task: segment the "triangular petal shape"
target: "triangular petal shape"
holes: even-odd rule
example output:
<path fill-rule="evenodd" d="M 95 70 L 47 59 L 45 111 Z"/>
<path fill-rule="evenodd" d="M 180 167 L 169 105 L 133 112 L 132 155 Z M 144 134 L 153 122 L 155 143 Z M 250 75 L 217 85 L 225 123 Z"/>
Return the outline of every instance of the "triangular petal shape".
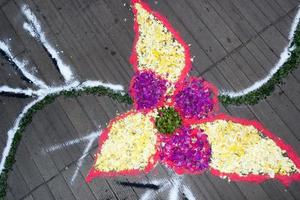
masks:
<path fill-rule="evenodd" d="M 208 139 L 211 145 L 212 153 L 211 161 L 210 165 L 212 174 L 235 181 L 240 181 L 261 182 L 267 179 L 275 178 L 281 181 L 284 185 L 288 185 L 295 180 L 300 180 L 300 161 L 299 157 L 293 149 L 279 138 L 263 127 L 262 125 L 255 121 L 251 121 L 235 118 L 222 114 L 213 118 L 202 120 L 195 126 L 202 129 L 208 136 Z"/>
<path fill-rule="evenodd" d="M 136 72 L 140 71 L 149 70 L 154 72 L 165 79 L 172 84 L 184 79 L 191 67 L 191 61 L 189 48 L 175 30 L 168 22 L 166 19 L 159 14 L 151 10 L 149 6 L 139 0 L 132 0 L 132 5 L 134 16 L 134 24 L 135 38 L 133 50 L 130 61 L 133 65 Z"/>
<path fill-rule="evenodd" d="M 155 128 L 151 117 L 143 114 L 132 111 L 124 114 L 111 121 L 108 127 L 104 131 L 99 138 L 99 147 L 95 162 L 86 179 L 88 182 L 97 176 L 107 176 L 130 175 L 137 175 L 143 172 L 147 173 L 153 168 L 157 161 L 158 157 L 157 151 L 158 141 Z"/>

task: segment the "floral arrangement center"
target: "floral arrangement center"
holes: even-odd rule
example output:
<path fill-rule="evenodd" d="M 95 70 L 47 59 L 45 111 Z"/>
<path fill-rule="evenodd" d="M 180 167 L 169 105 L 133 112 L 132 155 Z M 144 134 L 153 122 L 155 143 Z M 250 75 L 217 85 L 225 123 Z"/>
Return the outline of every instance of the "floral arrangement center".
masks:
<path fill-rule="evenodd" d="M 145 3 L 140 0 L 132 0 L 132 10 L 134 14 L 134 24 L 135 38 L 132 53 L 130 60 L 135 72 L 130 84 L 129 92 L 134 102 L 132 109 L 112 120 L 99 138 L 99 147 L 94 164 L 87 177 L 87 182 L 98 176 L 137 175 L 150 172 L 159 163 L 167 166 L 178 174 L 201 174 L 207 169 L 214 175 L 236 181 L 260 182 L 274 177 L 286 185 L 294 181 L 300 180 L 300 160 L 298 155 L 291 147 L 265 128 L 259 122 L 241 119 L 218 113 L 218 102 L 217 98 L 218 92 L 216 87 L 201 77 L 192 77 L 188 74 L 192 65 L 189 47 L 166 19 L 154 11 Z"/>
<path fill-rule="evenodd" d="M 171 134 L 181 125 L 182 121 L 178 113 L 179 112 L 176 112 L 174 108 L 170 107 L 165 107 L 158 110 L 158 114 L 156 118 L 155 123 L 157 130 L 161 133 Z"/>

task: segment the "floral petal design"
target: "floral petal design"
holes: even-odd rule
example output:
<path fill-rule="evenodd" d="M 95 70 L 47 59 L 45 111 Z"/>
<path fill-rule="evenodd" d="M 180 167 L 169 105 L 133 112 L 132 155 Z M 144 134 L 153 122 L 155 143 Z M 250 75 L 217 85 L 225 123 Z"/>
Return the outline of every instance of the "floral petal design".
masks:
<path fill-rule="evenodd" d="M 171 83 L 175 83 L 180 80 L 183 80 L 191 67 L 191 60 L 188 46 L 185 43 L 164 17 L 163 17 L 151 10 L 149 6 L 139 0 L 132 0 L 132 4 L 134 15 L 135 15 L 134 28 L 136 34 L 135 39 L 132 56 L 131 57 L 131 62 L 134 66 L 135 71 L 151 70 Z"/>
<path fill-rule="evenodd" d="M 94 177 L 99 176 L 132 175 L 138 174 L 142 172 L 149 172 L 157 161 L 157 156 L 156 152 L 157 148 L 157 139 L 156 130 L 150 117 L 141 113 L 136 113 L 132 111 L 122 115 L 111 121 L 109 125 L 101 135 L 99 139 L 99 150 L 96 156 L 94 165 L 86 179 L 87 181 L 91 181 Z"/>
<path fill-rule="evenodd" d="M 212 156 L 210 165 L 212 168 L 212 173 L 222 177 L 227 177 L 232 180 L 261 182 L 269 178 L 276 178 L 286 185 L 288 185 L 291 181 L 300 179 L 299 171 L 300 165 L 300 159 L 290 146 L 286 145 L 283 141 L 274 135 L 257 122 L 244 120 L 231 117 L 224 115 L 220 115 L 213 118 L 204 120 L 195 127 L 202 128 L 207 135 L 212 149 Z"/>
<path fill-rule="evenodd" d="M 130 95 L 132 96 L 134 101 L 134 105 L 137 110 L 145 109 L 149 110 L 163 103 L 164 98 L 163 98 L 167 90 L 166 81 L 157 76 L 153 72 L 149 71 L 143 71 L 145 72 L 137 73 L 132 79 L 129 91 L 130 91 Z"/>
<path fill-rule="evenodd" d="M 186 80 L 176 89 L 175 94 L 173 98 L 174 105 L 181 115 L 181 116 L 187 120 L 194 120 L 192 119 L 198 120 L 210 116 L 211 113 L 218 110 L 217 91 L 216 87 L 208 82 L 201 78 L 190 77 L 190 78 Z"/>
<path fill-rule="evenodd" d="M 166 164 L 171 168 L 178 174 L 182 174 L 186 173 L 193 174 L 199 174 L 209 167 L 209 165 L 211 154 L 211 149 L 207 139 L 207 135 L 203 133 L 200 129 L 192 129 L 188 126 L 183 126 L 177 130 L 174 134 L 170 135 L 160 135 L 160 158 L 162 162 Z"/>

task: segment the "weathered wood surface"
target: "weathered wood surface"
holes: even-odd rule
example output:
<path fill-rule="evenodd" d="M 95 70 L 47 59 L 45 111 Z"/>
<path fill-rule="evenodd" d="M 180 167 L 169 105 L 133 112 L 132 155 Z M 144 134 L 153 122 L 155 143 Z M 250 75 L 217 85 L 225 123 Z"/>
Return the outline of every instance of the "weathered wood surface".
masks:
<path fill-rule="evenodd" d="M 291 23 L 300 1 L 296 0 L 161 0 L 149 2 L 151 6 L 169 19 L 171 24 L 180 32 L 185 41 L 191 45 L 191 52 L 194 58 L 192 75 L 203 76 L 216 85 L 221 90 L 237 90 L 245 88 L 266 75 L 275 63 L 287 42 L 287 37 Z M 13 170 L 9 175 L 6 200 L 85 199 L 139 199 L 147 189 L 120 186 L 116 181 L 137 181 L 149 183 L 156 179 L 164 179 L 172 184 L 170 171 L 160 166 L 149 174 L 136 178 L 127 177 L 110 179 L 98 179 L 90 184 L 85 183 L 84 179 L 92 163 L 97 143 L 93 143 L 93 149 L 85 159 L 73 184 L 71 178 L 77 166 L 78 159 L 82 156 L 86 143 L 79 143 L 47 154 L 43 150 L 47 147 L 80 137 L 103 127 L 119 112 L 124 112 L 130 108 L 126 105 L 119 104 L 106 97 L 83 96 L 78 98 L 68 99 L 61 98 L 35 115 L 32 123 L 27 127 L 17 153 Z M 25 19 L 20 10 L 22 4 L 27 4 L 42 23 L 42 27 L 50 41 L 63 51 L 64 60 L 73 66 L 79 80 L 91 79 L 119 83 L 127 87 L 133 72 L 128 60 L 130 55 L 133 41 L 133 16 L 127 0 L 0 0 L 0 39 L 11 38 L 10 43 L 15 56 L 26 58 L 36 67 L 41 78 L 53 86 L 63 82 L 50 59 L 40 45 L 23 30 L 22 25 Z M 294 147 L 300 155 L 300 89 L 300 68 L 295 71 L 285 79 L 285 84 L 281 86 L 268 98 L 253 106 L 236 106 L 221 107 L 221 110 L 234 116 L 260 120 L 269 129 Z M 294 183 L 286 189 L 279 182 L 272 180 L 259 184 L 229 182 L 206 173 L 200 176 L 185 176 L 184 181 L 191 189 L 197 199 L 256 199 L 300 199 L 300 183 Z M 0 97 L 0 146 L 2 150 L 6 140 L 6 133 L 20 111 L 29 100 L 10 97 Z M 0 83 L 24 88 L 28 87 L 10 67 L 6 60 L 0 59 Z M 168 199 L 168 191 L 158 194 L 158 199 Z"/>

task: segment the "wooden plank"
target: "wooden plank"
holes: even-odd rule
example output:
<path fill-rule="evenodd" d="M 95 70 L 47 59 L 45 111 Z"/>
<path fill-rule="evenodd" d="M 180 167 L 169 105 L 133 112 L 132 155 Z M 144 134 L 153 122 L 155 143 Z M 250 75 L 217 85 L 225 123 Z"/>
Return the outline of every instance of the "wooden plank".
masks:
<path fill-rule="evenodd" d="M 32 195 L 28 195 L 24 200 L 34 200 L 33 196 Z"/>
<path fill-rule="evenodd" d="M 282 17 L 283 16 L 286 14 L 286 11 L 282 9 L 282 8 L 276 1 L 272 0 L 266 0 L 266 1 L 270 6 L 271 7 L 273 8 L 276 13 Z"/>
<path fill-rule="evenodd" d="M 82 151 L 81 148 L 81 144 L 74 144 L 67 146 L 68 147 L 62 145 L 66 143 L 66 142 L 71 141 L 78 138 L 80 136 L 77 132 L 66 114 L 58 101 L 55 102 L 51 104 L 51 108 L 47 111 L 52 112 L 52 116 L 56 116 L 48 120 L 53 124 L 53 127 L 57 130 L 56 133 L 58 135 L 58 139 L 55 144 L 48 144 L 47 148 L 51 147 L 53 145 L 57 145 L 62 144 L 61 148 L 65 149 L 65 151 L 69 152 L 70 155 L 72 159 L 71 160 L 72 162 L 78 159 L 79 159 L 80 155 Z M 60 150 L 57 151 L 52 153 L 54 154 L 60 154 Z"/>
<path fill-rule="evenodd" d="M 100 1 L 93 5 L 85 8 L 77 12 L 82 13 L 82 17 L 86 24 L 89 24 L 90 28 L 95 32 L 96 32 L 97 42 L 104 48 L 100 48 L 98 53 L 102 55 L 108 55 L 104 59 L 108 64 L 108 72 L 113 72 L 113 76 L 115 76 L 117 81 L 122 81 L 122 79 L 128 80 L 130 77 L 131 68 L 128 63 L 128 57 L 123 57 L 119 52 L 119 44 L 114 44 L 107 35 L 106 30 L 109 30 L 113 27 L 107 28 L 105 20 L 111 17 L 105 11 L 108 9 L 104 6 L 101 6 L 103 3 L 99 5 Z M 74 3 L 74 8 L 78 9 L 82 7 L 81 3 L 74 1 L 71 2 Z M 112 64 L 117 70 L 112 70 Z"/>
<path fill-rule="evenodd" d="M 60 9 L 56 9 L 50 1 L 34 1 L 36 7 L 38 5 L 39 9 L 44 13 L 42 14 L 46 17 L 45 21 L 50 28 L 56 35 L 58 39 L 58 44 L 59 44 L 57 48 L 63 50 L 68 57 L 69 57 L 73 64 L 72 66 L 76 69 L 77 74 L 77 78 L 81 80 L 90 79 L 97 79 L 98 73 L 93 70 L 92 66 L 96 64 L 91 61 L 89 53 L 85 53 L 84 49 L 85 47 L 81 44 L 81 40 L 76 37 L 75 33 L 70 30 L 68 25 L 62 18 L 59 12 Z M 79 67 L 83 65 L 85 67 Z"/>
<path fill-rule="evenodd" d="M 15 200 L 15 198 L 11 192 L 10 191 L 8 187 L 6 190 L 6 193 L 5 200 Z"/>
<path fill-rule="evenodd" d="M 45 184 L 42 185 L 38 188 L 32 192 L 32 195 L 34 199 L 50 200 L 54 200 L 54 198 L 49 189 L 47 185 Z"/>
<path fill-rule="evenodd" d="M 51 145 L 53 145 L 60 142 L 61 141 L 58 135 L 57 134 L 59 131 L 51 121 L 53 120 L 51 119 L 57 117 L 51 113 L 51 105 L 47 105 L 43 110 L 43 111 L 39 112 L 34 116 L 33 121 L 34 124 L 37 129 L 36 133 L 41 140 L 46 146 Z M 69 153 L 66 149 L 62 148 L 63 149 L 60 149 L 59 153 L 53 152 L 55 153 L 42 153 L 45 154 L 49 154 L 56 166 L 59 171 L 63 169 L 72 162 L 72 159 Z M 41 154 L 42 152 L 44 148 L 40 149 Z"/>
<path fill-rule="evenodd" d="M 25 143 L 22 140 L 18 147 L 18 150 L 16 154 L 16 161 L 15 165 L 17 166 L 25 181 L 29 189 L 32 190 L 44 182 L 44 181 L 39 171 L 26 147 Z"/>
<path fill-rule="evenodd" d="M 1 29 L 0 36 L 0 40 L 3 41 L 8 42 L 11 49 L 12 55 L 15 56 L 24 51 L 25 50 L 23 45 L 18 35 L 10 23 L 9 20 L 3 11 L 5 6 L 2 6 L 0 10 L 0 25 Z"/>
<path fill-rule="evenodd" d="M 17 200 L 22 198 L 23 197 L 30 191 L 21 174 L 19 170 L 16 165 L 14 165 L 12 171 L 11 171 L 7 180 L 7 184 L 9 185 L 10 191 Z"/>
<path fill-rule="evenodd" d="M 72 193 L 72 192 L 68 186 L 67 185 L 64 179 L 61 174 L 59 174 L 56 176 L 47 183 L 49 189 L 53 195 L 56 200 L 75 200 L 75 198 Z"/>
<path fill-rule="evenodd" d="M 176 1 L 175 3 L 174 1 L 171 3 L 166 2 L 173 12 L 177 14 L 174 14 L 179 17 L 179 21 L 181 21 L 184 25 L 187 30 L 189 30 L 192 35 L 193 35 L 195 39 L 208 55 L 212 60 L 216 62 L 222 58 L 226 55 L 226 52 L 224 48 L 211 33 L 207 28 L 201 21 L 197 20 L 197 16 L 193 12 L 187 5 L 180 1 Z M 167 15 L 171 15 L 171 12 L 170 14 L 166 13 Z"/>
<path fill-rule="evenodd" d="M 87 21 L 92 21 L 97 33 L 101 37 L 103 41 L 108 41 L 104 46 L 110 48 L 104 48 L 104 51 L 110 52 L 109 58 L 113 60 L 117 60 L 125 66 L 119 66 L 118 71 L 123 71 L 131 77 L 133 71 L 131 67 L 128 62 L 132 46 L 133 40 L 133 35 L 128 35 L 126 30 L 120 25 L 122 24 L 115 23 L 115 19 L 114 21 L 110 20 L 115 18 L 114 17 L 103 1 L 97 1 L 94 6 L 90 6 L 83 12 L 83 16 L 86 16 Z M 81 3 L 75 2 L 77 7 L 81 6 Z"/>
<path fill-rule="evenodd" d="M 266 17 L 255 5 L 252 1 L 244 0 L 232 0 L 233 4 L 238 8 L 241 13 L 248 21 L 251 26 L 254 27 L 257 32 L 259 32 L 271 23 L 270 22 Z"/>
<path fill-rule="evenodd" d="M 252 38 L 256 33 L 253 27 L 251 27 L 245 18 L 233 4 L 228 1 L 222 1 L 212 0 L 208 2 L 215 8 L 215 9 L 219 14 L 231 28 L 240 39 L 243 42 L 245 42 Z"/>
<path fill-rule="evenodd" d="M 268 2 L 268 0 L 267 1 L 253 0 L 252 0 L 253 2 L 260 11 L 268 18 L 270 22 L 274 22 L 280 17 L 281 17 L 280 13 L 277 12 Z"/>
<path fill-rule="evenodd" d="M 104 178 L 99 177 L 99 178 L 94 179 L 91 183 L 88 183 L 88 185 L 97 200 L 106 199 L 117 199 L 114 193 L 107 182 Z M 87 155 L 81 168 L 80 169 L 81 173 L 85 176 L 87 175 L 92 166 L 94 162 L 92 157 L 89 155 Z"/>
<path fill-rule="evenodd" d="M 170 8 L 166 3 L 165 1 L 162 1 L 157 4 L 153 2 L 149 2 L 151 7 L 155 10 L 157 11 L 163 16 L 167 17 L 168 20 L 172 25 L 180 34 L 183 39 L 187 44 L 191 44 L 190 48 L 191 54 L 194 59 L 193 60 L 193 67 L 192 71 L 194 72 L 196 71 L 200 73 L 202 73 L 207 70 L 208 70 L 211 65 L 212 65 L 212 61 L 211 59 L 202 47 L 197 40 L 185 26 L 183 22 L 180 19 Z"/>
<path fill-rule="evenodd" d="M 264 40 L 266 44 L 268 44 L 270 50 L 271 50 L 278 58 L 283 51 L 283 49 L 287 44 L 287 42 L 278 30 L 273 26 L 271 26 L 265 31 L 261 34 L 262 39 Z"/>
<path fill-rule="evenodd" d="M 288 37 L 291 30 L 292 23 L 294 18 L 292 18 L 288 15 L 284 17 L 275 24 L 275 26 L 279 31 L 285 38 L 286 39 L 288 40 Z"/>
<path fill-rule="evenodd" d="M 6 4 L 9 0 L 0 0 L 0 7 Z"/>
<path fill-rule="evenodd" d="M 71 30 L 76 36 L 76 40 L 81 43 L 81 47 L 86 56 L 92 61 L 91 68 L 96 75 L 96 77 L 100 78 L 104 80 L 116 82 L 117 80 L 116 76 L 121 76 L 117 70 L 116 73 L 112 73 L 108 68 L 112 65 L 110 60 L 104 58 L 105 52 L 104 45 L 101 44 L 101 40 L 99 40 L 95 30 L 91 26 L 85 19 L 86 18 L 82 15 L 82 11 L 74 6 L 73 3 L 64 2 L 58 1 L 60 2 L 53 2 L 56 8 L 58 7 L 61 8 L 59 12 Z M 101 71 L 96 66 L 100 63 L 102 64 Z M 65 10 L 66 5 L 68 9 Z M 79 20 L 73 20 L 77 18 Z M 80 71 L 83 72 L 83 70 Z"/>
<path fill-rule="evenodd" d="M 290 2 L 292 1 L 286 0 L 272 0 L 276 2 L 273 3 L 277 2 L 280 7 L 287 13 L 292 9 L 294 8 L 294 5 Z"/>
<path fill-rule="evenodd" d="M 79 200 L 81 199 L 90 200 L 94 200 L 96 199 L 94 195 L 92 193 L 90 189 L 81 174 L 82 173 L 79 173 L 75 181 L 71 183 L 70 181 L 71 181 L 73 174 L 76 168 L 76 165 L 71 165 L 70 167 L 62 172 L 62 174 L 69 188 L 70 188 L 72 192 L 74 197 Z"/>
<path fill-rule="evenodd" d="M 26 130 L 23 134 L 22 140 L 24 140 L 24 144 L 25 142 L 27 148 L 30 153 L 32 158 L 35 162 L 35 163 L 44 179 L 46 181 L 48 180 L 58 173 L 58 171 L 54 163 L 49 155 L 45 155 L 41 153 L 41 149 L 43 149 L 46 145 L 41 141 L 37 135 L 40 133 L 36 127 L 35 126 L 34 119 L 31 124 L 27 126 Z"/>
<path fill-rule="evenodd" d="M 78 102 L 79 101 L 75 98 L 67 98 L 63 99 L 59 98 L 58 100 L 62 106 L 63 110 L 64 110 L 75 128 L 80 136 L 84 136 L 87 133 L 95 131 L 98 128 L 91 124 L 90 120 L 85 112 Z"/>
<path fill-rule="evenodd" d="M 208 28 L 216 38 L 228 52 L 230 52 L 241 44 L 241 42 L 228 26 L 224 23 L 223 19 L 222 19 L 208 2 L 208 1 L 201 0 L 203 1 L 187 0 L 186 3 L 193 11 L 193 12 L 197 13 L 199 20 L 203 20 L 203 22 Z"/>

